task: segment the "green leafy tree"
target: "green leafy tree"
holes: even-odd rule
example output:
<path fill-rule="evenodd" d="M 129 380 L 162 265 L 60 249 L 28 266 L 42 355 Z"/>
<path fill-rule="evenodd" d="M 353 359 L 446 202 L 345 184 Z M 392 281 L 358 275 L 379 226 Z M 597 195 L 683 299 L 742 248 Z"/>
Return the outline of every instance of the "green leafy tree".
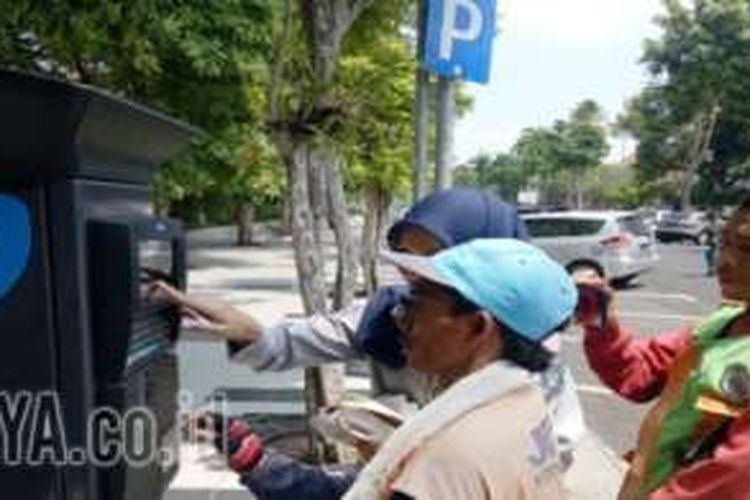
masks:
<path fill-rule="evenodd" d="M 563 202 L 580 207 L 583 205 L 583 190 L 594 169 L 599 166 L 609 150 L 607 142 L 607 131 L 600 108 L 594 101 L 586 100 L 576 106 L 571 113 L 568 120 L 558 120 L 550 127 L 542 127 L 525 129 L 511 151 L 526 173 L 534 177 L 536 186 L 543 192 L 545 201 L 549 203 L 559 203 Z"/>
<path fill-rule="evenodd" d="M 172 213 L 182 214 L 197 225 L 233 222 L 237 224 L 239 245 L 248 245 L 254 243 L 253 223 L 260 218 L 277 217 L 283 204 L 284 184 L 284 173 L 275 151 L 262 129 L 252 124 L 236 124 L 227 127 L 220 133 L 197 145 L 189 154 L 160 171 L 155 193 L 157 200 L 168 200 Z"/>
<path fill-rule="evenodd" d="M 19 0 L 6 7 L 0 23 L 0 65 L 42 72 L 73 81 L 96 85 L 144 103 L 203 128 L 206 133 L 189 152 L 160 172 L 156 193 L 158 207 L 163 211 L 170 211 L 191 221 L 222 220 L 225 208 L 241 198 L 264 199 L 264 193 L 253 190 L 254 182 L 237 182 L 250 177 L 268 178 L 269 164 L 243 165 L 249 171 L 237 176 L 238 165 L 229 166 L 228 162 L 241 157 L 240 152 L 258 139 L 252 131 L 262 126 L 265 95 L 263 91 L 268 78 L 265 56 L 270 49 L 271 2 L 264 0 L 228 0 L 209 5 L 199 0 L 178 0 L 166 2 L 143 0 L 127 3 L 113 1 L 53 2 Z M 239 185 L 248 190 L 247 196 L 237 198 L 234 189 Z M 238 129 L 248 133 L 242 137 L 237 134 Z M 280 174 L 277 185 L 284 181 Z"/>
<path fill-rule="evenodd" d="M 321 0 L 301 1 L 283 0 L 274 22 L 271 77 L 268 89 L 268 125 L 273 142 L 287 172 L 290 222 L 301 295 L 306 313 L 323 312 L 328 308 L 325 266 L 321 244 L 321 232 L 326 222 L 333 229 L 337 248 L 337 265 L 333 299 L 333 308 L 345 307 L 354 297 L 357 259 L 344 188 L 344 179 L 348 172 L 347 162 L 353 159 L 363 160 L 371 153 L 365 150 L 353 151 L 352 138 L 370 137 L 379 142 L 382 132 L 373 122 L 352 124 L 353 113 L 372 105 L 361 98 L 363 94 L 347 88 L 347 80 L 354 77 L 342 70 L 346 57 L 357 56 L 356 34 L 372 25 L 363 22 L 377 10 L 389 8 L 393 0 Z M 343 384 L 343 368 L 332 366 L 307 370 L 306 375 L 308 409 L 312 410 L 322 405 L 336 404 L 342 394 L 328 388 Z M 364 60 L 350 60 L 348 64 L 364 71 L 369 70 Z M 366 85 L 373 90 L 390 83 L 389 78 Z"/>
<path fill-rule="evenodd" d="M 609 146 L 607 142 L 607 133 L 603 118 L 603 114 L 598 104 L 591 100 L 586 100 L 576 106 L 567 122 L 559 122 L 553 127 L 559 138 L 557 165 L 566 172 L 571 181 L 575 195 L 575 205 L 580 209 L 583 205 L 583 193 L 585 182 L 595 168 L 601 165 L 602 161 L 609 151 Z"/>
<path fill-rule="evenodd" d="M 395 197 L 407 197 L 410 189 L 412 171 L 413 95 L 415 64 L 413 52 L 403 37 L 395 29 L 372 35 L 366 44 L 352 44 L 350 51 L 342 58 L 337 89 L 338 98 L 347 104 L 349 123 L 336 137 L 347 161 L 347 183 L 350 191 L 365 200 L 365 218 L 362 232 L 360 257 L 365 279 L 365 288 L 371 291 L 378 287 L 376 270 L 377 254 L 387 220 L 388 208 Z"/>
<path fill-rule="evenodd" d="M 595 172 L 608 152 L 607 130 L 601 109 L 594 100 L 586 100 L 575 106 L 567 120 L 558 120 L 548 127 L 525 128 L 509 153 L 502 153 L 494 157 L 482 155 L 471 161 L 468 166 L 458 170 L 457 182 L 484 187 L 489 187 L 508 200 L 515 201 L 520 191 L 526 188 L 534 188 L 543 193 L 542 202 L 556 204 L 564 202 L 582 207 L 584 188 L 596 177 Z"/>
<path fill-rule="evenodd" d="M 668 191 L 676 186 L 680 203 L 688 208 L 693 200 L 693 194 L 700 194 L 705 199 L 717 199 L 737 186 L 747 172 L 747 159 L 750 148 L 748 137 L 750 110 L 750 92 L 744 83 L 750 75 L 750 5 L 744 0 L 696 0 L 689 2 L 665 0 L 666 14 L 657 20 L 661 30 L 660 38 L 646 41 L 643 59 L 652 76 L 652 84 L 629 103 L 619 124 L 639 141 L 638 152 L 639 181 L 644 184 L 660 185 Z M 697 182 L 699 190 L 693 192 Z"/>
<path fill-rule="evenodd" d="M 514 156 L 500 153 L 496 156 L 491 164 L 490 168 L 484 168 L 480 165 L 477 165 L 479 185 L 491 186 L 502 198 L 511 202 L 517 202 L 519 192 L 525 188 L 530 177 L 529 172 L 525 171 L 522 165 Z"/>
<path fill-rule="evenodd" d="M 344 181 L 349 171 L 347 163 L 358 156 L 352 153 L 352 137 L 374 137 L 382 134 L 372 120 L 357 125 L 358 110 L 364 109 L 362 93 L 352 93 L 350 71 L 369 71 L 364 61 L 368 44 L 381 44 L 373 33 L 396 33 L 403 24 L 412 2 L 404 0 L 321 0 L 302 2 L 285 0 L 276 31 L 270 98 L 270 122 L 273 140 L 285 165 L 290 182 L 289 193 L 292 229 L 302 293 L 307 311 L 320 311 L 326 308 L 325 268 L 320 245 L 320 230 L 328 223 L 333 229 L 338 250 L 333 306 L 339 307 L 348 303 L 354 295 L 357 260 L 353 235 L 348 218 Z M 374 93 L 391 85 L 391 76 L 380 72 L 378 80 L 366 82 L 366 89 Z M 401 145 L 392 141 L 392 147 L 399 152 Z M 366 157 L 368 153 L 364 147 L 359 150 Z"/>
<path fill-rule="evenodd" d="M 562 146 L 559 135 L 556 131 L 550 128 L 538 127 L 534 128 L 527 128 L 522 131 L 520 136 L 511 149 L 512 153 L 518 160 L 522 167 L 531 175 L 540 178 L 549 178 L 555 175 L 559 167 L 560 150 Z"/>
<path fill-rule="evenodd" d="M 518 158 L 511 154 L 501 153 L 494 157 L 487 155 L 481 155 L 470 161 L 469 165 L 457 169 L 454 179 L 457 185 L 466 185 L 494 191 L 505 200 L 514 203 L 518 200 L 518 195 L 527 185 L 531 177 L 530 172 L 524 169 Z"/>

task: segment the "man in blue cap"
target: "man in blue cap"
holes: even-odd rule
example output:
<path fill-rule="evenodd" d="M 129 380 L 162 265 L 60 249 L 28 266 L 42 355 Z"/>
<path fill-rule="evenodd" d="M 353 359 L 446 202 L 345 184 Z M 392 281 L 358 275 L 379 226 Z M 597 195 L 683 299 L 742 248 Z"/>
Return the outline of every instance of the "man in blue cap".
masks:
<path fill-rule="evenodd" d="M 347 500 L 410 499 L 446 500 L 564 498 L 556 440 L 543 395 L 531 374 L 545 370 L 553 357 L 542 342 L 568 324 L 578 301 L 577 289 L 565 269 L 539 249 L 521 241 L 508 239 L 482 239 L 459 245 L 429 257 L 389 252 L 383 258 L 397 266 L 411 282 L 411 296 L 398 316 L 409 366 L 440 381 L 441 394 L 395 431 L 361 473 L 351 490 L 343 497 Z"/>

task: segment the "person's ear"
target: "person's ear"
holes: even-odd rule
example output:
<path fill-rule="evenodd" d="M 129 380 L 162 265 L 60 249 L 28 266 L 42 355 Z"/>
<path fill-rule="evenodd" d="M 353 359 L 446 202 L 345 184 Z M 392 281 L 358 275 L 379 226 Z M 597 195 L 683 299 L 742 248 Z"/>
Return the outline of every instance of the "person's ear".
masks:
<path fill-rule="evenodd" d="M 492 346 L 492 349 L 498 351 L 494 354 L 499 358 L 503 356 L 505 343 L 504 338 L 505 335 L 504 326 L 496 321 L 492 315 L 487 311 L 481 310 L 478 314 L 481 327 L 477 330 L 476 339 L 481 340 L 482 346 Z"/>
<path fill-rule="evenodd" d="M 479 310 L 475 315 L 473 331 L 475 335 L 479 336 L 488 334 L 493 332 L 496 324 L 492 316 L 487 311 L 483 310 Z"/>
<path fill-rule="evenodd" d="M 455 335 L 460 335 L 464 342 L 472 344 L 481 339 L 487 327 L 487 318 L 483 313 L 483 311 L 478 311 L 463 315 L 460 324 L 461 326 L 456 330 Z"/>

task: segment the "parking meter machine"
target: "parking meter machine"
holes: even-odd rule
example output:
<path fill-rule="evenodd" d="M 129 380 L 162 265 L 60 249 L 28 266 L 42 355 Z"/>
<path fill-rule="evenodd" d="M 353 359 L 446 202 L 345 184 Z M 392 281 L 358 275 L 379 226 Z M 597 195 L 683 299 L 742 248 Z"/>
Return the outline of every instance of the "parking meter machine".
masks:
<path fill-rule="evenodd" d="M 155 169 L 187 145 L 195 131 L 178 121 L 96 89 L 0 69 L 0 428 L 0 497 L 29 500 L 148 500 L 160 498 L 177 468 L 177 363 L 174 348 L 179 322 L 176 310 L 149 298 L 148 288 L 153 279 L 165 280 L 180 288 L 185 288 L 185 237 L 180 222 L 153 215 L 150 184 Z"/>

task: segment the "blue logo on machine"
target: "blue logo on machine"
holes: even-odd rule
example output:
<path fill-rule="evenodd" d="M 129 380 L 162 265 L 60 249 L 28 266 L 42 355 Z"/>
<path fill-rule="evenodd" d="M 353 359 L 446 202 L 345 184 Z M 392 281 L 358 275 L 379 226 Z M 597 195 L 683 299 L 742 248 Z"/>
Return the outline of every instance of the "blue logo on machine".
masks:
<path fill-rule="evenodd" d="M 429 0 L 424 65 L 430 70 L 442 76 L 481 83 L 487 83 L 489 79 L 492 45 L 496 30 L 495 26 L 497 0 Z"/>
<path fill-rule="evenodd" d="M 31 230 L 29 213 L 25 204 L 15 197 L 0 194 L 0 301 L 4 298 L 22 276 L 28 264 L 31 245 Z"/>

